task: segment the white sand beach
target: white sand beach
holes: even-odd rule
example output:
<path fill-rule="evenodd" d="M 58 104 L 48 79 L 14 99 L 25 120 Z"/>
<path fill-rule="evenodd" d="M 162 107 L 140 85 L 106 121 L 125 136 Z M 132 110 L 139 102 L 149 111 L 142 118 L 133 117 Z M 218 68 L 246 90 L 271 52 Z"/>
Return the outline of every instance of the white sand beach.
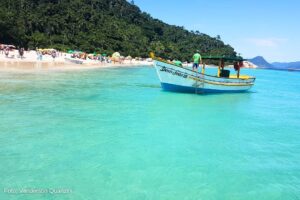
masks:
<path fill-rule="evenodd" d="M 125 59 L 121 62 L 112 62 L 114 61 L 106 62 L 102 62 L 98 60 L 94 60 L 87 58 L 86 60 L 78 59 L 71 58 L 72 54 L 63 52 L 57 52 L 57 56 L 54 60 L 51 55 L 43 55 L 41 60 L 39 59 L 36 51 L 25 51 L 23 58 L 19 57 L 19 51 L 15 50 L 10 51 L 8 56 L 4 55 L 4 51 L 0 51 L 0 70 L 10 71 L 14 71 L 16 70 L 20 71 L 37 70 L 69 70 L 92 69 L 98 68 L 117 67 L 140 66 L 153 66 L 153 61 L 150 59 Z M 244 61 L 244 68 L 257 68 L 257 66 L 252 63 L 248 61 Z M 182 65 L 186 67 L 193 65 L 190 63 L 186 63 Z M 83 64 L 77 64 L 73 62 L 79 62 Z M 233 67 L 232 65 L 228 67 Z"/>
<path fill-rule="evenodd" d="M 110 67 L 117 67 L 140 66 L 152 66 L 153 62 L 148 59 L 139 60 L 133 59 L 125 59 L 121 62 L 101 62 L 98 60 L 94 60 L 88 59 L 84 60 L 71 58 L 71 54 L 66 53 L 62 52 L 57 52 L 57 56 L 54 60 L 51 55 L 43 55 L 41 60 L 39 59 L 36 51 L 25 51 L 23 58 L 19 57 L 19 51 L 15 50 L 10 51 L 7 57 L 2 50 L 0 53 L 0 70 L 19 70 L 23 71 L 34 70 L 71 70 L 86 69 L 90 69 Z M 70 60 L 81 61 L 79 62 L 83 64 L 77 64 L 73 62 L 70 62 Z"/>

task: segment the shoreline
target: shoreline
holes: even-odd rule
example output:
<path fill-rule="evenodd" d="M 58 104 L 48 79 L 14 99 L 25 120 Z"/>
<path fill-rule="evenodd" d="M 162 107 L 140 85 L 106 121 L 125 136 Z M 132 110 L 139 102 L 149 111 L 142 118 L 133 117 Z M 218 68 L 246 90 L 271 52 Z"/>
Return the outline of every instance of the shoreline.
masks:
<path fill-rule="evenodd" d="M 153 60 L 149 61 L 148 59 L 138 60 L 133 59 L 129 60 L 124 60 L 122 63 L 118 62 L 114 63 L 110 62 L 101 62 L 97 60 L 86 59 L 86 60 L 79 59 L 75 59 L 71 58 L 71 54 L 59 52 L 57 57 L 54 59 L 49 55 L 43 55 L 42 60 L 38 60 L 37 53 L 36 51 L 26 51 L 22 60 L 18 55 L 18 51 L 14 50 L 16 51 L 11 51 L 9 57 L 6 57 L 3 52 L 4 51 L 0 52 L 0 71 L 6 71 L 15 72 L 19 71 L 21 72 L 44 71 L 58 71 L 81 70 L 86 70 L 104 68 L 112 68 L 133 67 L 146 66 L 153 67 L 154 65 Z M 250 62 L 246 61 L 244 63 L 244 68 L 250 68 L 254 69 L 259 67 Z M 193 64 L 189 63 L 184 65 L 185 67 L 189 66 L 190 68 Z M 217 66 L 207 65 L 206 68 L 215 67 Z M 229 66 L 230 69 L 234 66 Z"/>
<path fill-rule="evenodd" d="M 123 64 L 117 63 L 113 64 L 113 63 L 91 64 L 75 64 L 63 62 L 56 62 L 58 61 L 50 62 L 43 62 L 38 61 L 34 62 L 28 61 L 23 62 L 13 61 L 6 61 L 0 60 L 0 71 L 21 72 L 43 71 L 54 71 L 85 70 L 107 68 L 115 68 L 132 67 L 147 66 L 152 67 L 153 65 L 152 64 L 136 63 L 129 63 Z"/>
<path fill-rule="evenodd" d="M 20 71 L 24 72 L 29 71 L 49 71 L 72 70 L 79 70 L 94 69 L 103 68 L 118 67 L 116 68 L 124 67 L 147 66 L 153 66 L 153 62 L 146 61 L 132 60 L 126 60 L 122 63 L 117 62 L 115 63 L 99 62 L 101 61 L 86 59 L 88 60 L 78 60 L 83 63 L 81 64 L 72 63 L 66 59 L 70 58 L 70 54 L 64 53 L 54 59 L 48 55 L 44 55 L 42 60 L 38 60 L 35 51 L 26 52 L 23 59 L 15 55 L 18 55 L 16 51 L 11 53 L 10 57 L 5 57 L 4 53 L 0 53 L 0 71 Z"/>

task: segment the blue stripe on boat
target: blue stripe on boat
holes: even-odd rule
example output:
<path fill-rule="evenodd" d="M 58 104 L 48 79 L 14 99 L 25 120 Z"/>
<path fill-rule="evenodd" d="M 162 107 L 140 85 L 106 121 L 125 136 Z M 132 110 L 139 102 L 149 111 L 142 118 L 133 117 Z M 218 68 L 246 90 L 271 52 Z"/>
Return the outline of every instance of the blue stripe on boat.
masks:
<path fill-rule="evenodd" d="M 224 90 L 206 89 L 190 87 L 183 86 L 166 83 L 161 83 L 162 88 L 167 91 L 177 92 L 186 93 L 200 93 L 198 94 L 205 93 L 236 93 L 247 92 L 244 90 Z"/>

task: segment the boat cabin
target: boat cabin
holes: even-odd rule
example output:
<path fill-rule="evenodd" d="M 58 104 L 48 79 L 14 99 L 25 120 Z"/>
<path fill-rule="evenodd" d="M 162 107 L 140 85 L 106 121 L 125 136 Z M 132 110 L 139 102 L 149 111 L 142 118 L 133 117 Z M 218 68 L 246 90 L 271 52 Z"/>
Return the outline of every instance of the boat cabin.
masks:
<path fill-rule="evenodd" d="M 241 57 L 236 57 L 218 56 L 202 56 L 202 63 L 203 61 L 202 70 L 201 74 L 205 74 L 205 69 L 206 63 L 213 63 L 218 62 L 218 70 L 217 77 L 228 78 L 240 78 L 245 79 L 250 78 L 249 76 L 245 75 L 240 75 L 240 70 L 243 66 L 243 61 L 245 60 Z M 231 64 L 235 70 L 236 71 L 236 75 L 232 75 L 230 74 L 230 70 L 225 69 L 225 66 L 226 64 L 230 65 Z"/>

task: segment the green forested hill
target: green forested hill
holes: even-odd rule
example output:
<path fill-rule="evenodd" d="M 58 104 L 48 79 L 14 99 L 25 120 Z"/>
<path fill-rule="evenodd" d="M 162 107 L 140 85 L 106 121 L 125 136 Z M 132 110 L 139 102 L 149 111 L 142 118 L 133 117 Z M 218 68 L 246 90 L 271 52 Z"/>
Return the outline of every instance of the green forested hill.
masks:
<path fill-rule="evenodd" d="M 33 49 L 37 47 L 41 48 L 50 47 L 56 48 L 61 50 L 74 49 L 78 49 L 90 52 L 103 52 L 110 53 L 114 51 L 120 51 L 123 55 L 140 56 L 147 57 L 150 51 L 154 51 L 158 55 L 165 58 L 175 58 L 183 60 L 190 60 L 191 55 L 197 48 L 204 54 L 232 56 L 236 54 L 231 46 L 225 44 L 218 38 L 214 38 L 199 32 L 190 32 L 181 27 L 169 25 L 157 19 L 152 18 L 149 14 L 140 11 L 138 7 L 129 3 L 125 0 L 0 0 L 0 43 L 9 43 Z"/>

